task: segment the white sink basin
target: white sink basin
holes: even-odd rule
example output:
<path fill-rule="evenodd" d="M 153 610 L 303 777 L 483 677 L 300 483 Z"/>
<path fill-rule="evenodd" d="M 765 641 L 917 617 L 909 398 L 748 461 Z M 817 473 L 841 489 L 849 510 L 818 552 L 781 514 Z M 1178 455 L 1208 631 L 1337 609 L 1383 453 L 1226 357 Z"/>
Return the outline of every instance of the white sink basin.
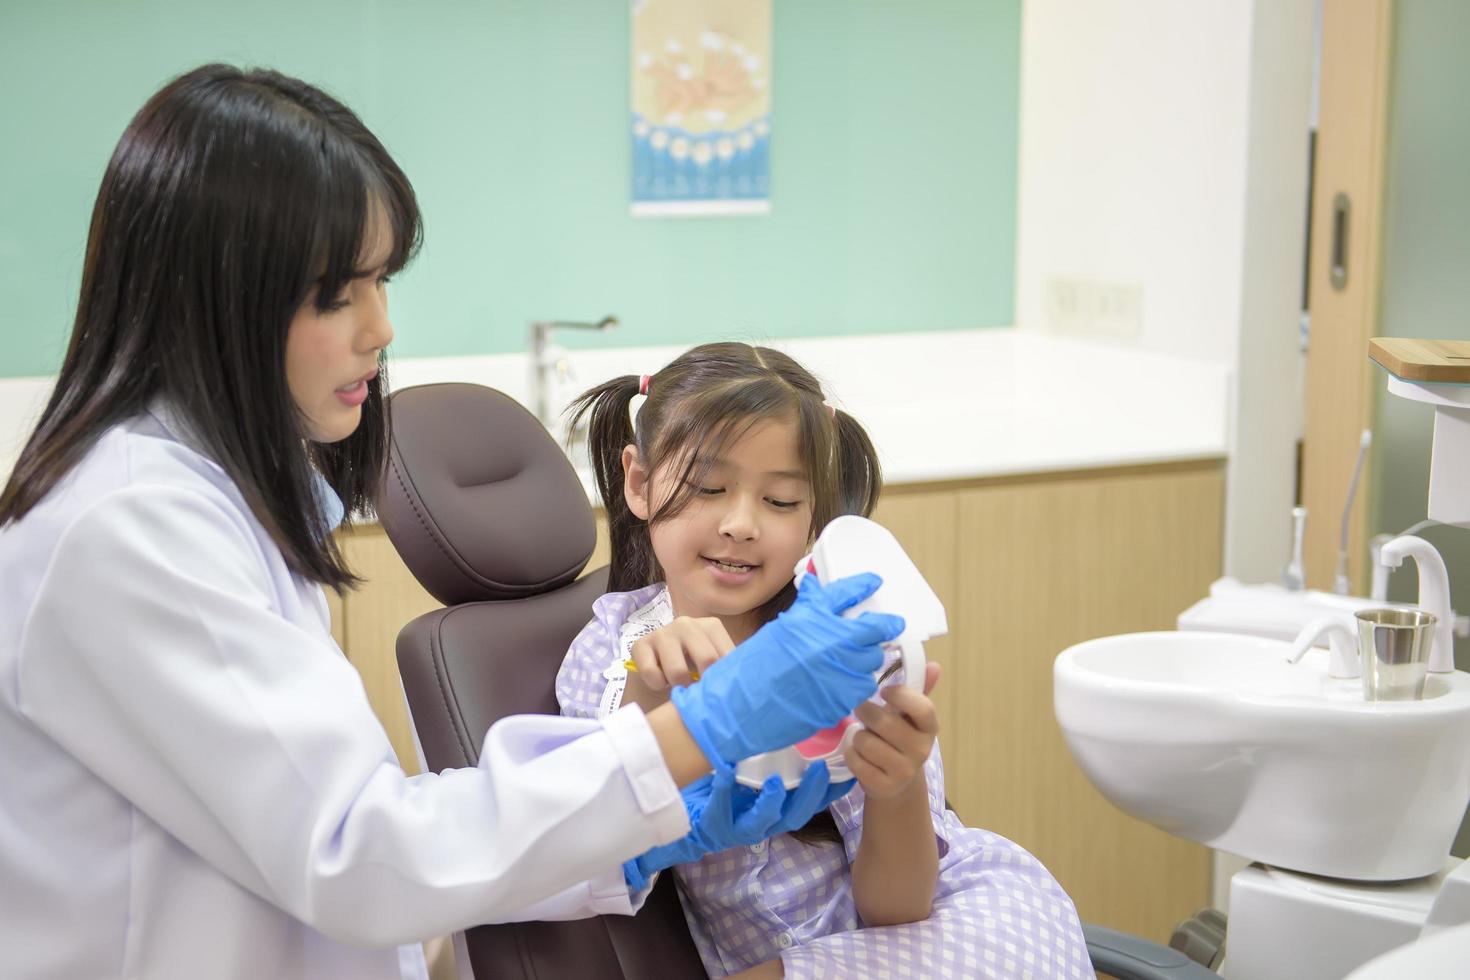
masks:
<path fill-rule="evenodd" d="M 1328 678 L 1326 651 L 1312 650 L 1295 666 L 1286 662 L 1289 643 L 1220 632 L 1158 632 L 1109 637 L 1078 644 L 1058 656 L 1055 666 L 1055 713 L 1069 749 L 1089 779 L 1115 806 L 1172 834 L 1278 867 L 1333 877 L 1378 881 L 1412 879 L 1440 871 L 1470 799 L 1470 673 L 1430 674 L 1423 701 L 1366 703 L 1358 681 Z"/>

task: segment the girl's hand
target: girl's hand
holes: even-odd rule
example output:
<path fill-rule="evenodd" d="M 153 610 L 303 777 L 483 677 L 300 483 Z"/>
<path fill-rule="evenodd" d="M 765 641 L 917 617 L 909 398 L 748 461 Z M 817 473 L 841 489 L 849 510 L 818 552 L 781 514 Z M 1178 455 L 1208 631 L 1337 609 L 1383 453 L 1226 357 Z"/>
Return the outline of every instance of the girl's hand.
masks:
<path fill-rule="evenodd" d="M 670 687 L 690 685 L 697 676 L 735 647 L 719 618 L 677 617 L 668 625 L 636 641 L 631 648 L 636 671 L 629 674 L 630 685 L 636 682 L 652 692 L 666 692 Z"/>
<path fill-rule="evenodd" d="M 939 663 L 927 663 L 923 695 L 906 687 L 895 685 L 884 688 L 881 694 L 885 704 L 866 702 L 855 710 L 854 715 L 865 726 L 854 737 L 844 755 L 845 763 L 869 798 L 884 799 L 894 797 L 909 787 L 916 775 L 920 775 L 931 752 L 939 727 L 936 710 L 928 695 L 937 681 L 940 671 Z"/>

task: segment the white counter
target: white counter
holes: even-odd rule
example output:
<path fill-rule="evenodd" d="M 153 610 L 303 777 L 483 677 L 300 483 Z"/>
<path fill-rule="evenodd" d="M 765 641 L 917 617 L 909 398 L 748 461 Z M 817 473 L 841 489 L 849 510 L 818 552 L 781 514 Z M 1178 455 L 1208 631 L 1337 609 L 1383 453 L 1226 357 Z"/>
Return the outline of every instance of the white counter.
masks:
<path fill-rule="evenodd" d="M 1226 456 L 1232 373 L 1227 366 L 1114 346 L 1063 340 L 1031 331 L 988 330 L 871 339 L 862 345 L 860 358 L 815 349 L 802 359 L 829 380 L 841 403 L 863 421 L 883 457 L 887 481 L 897 483 L 989 477 Z"/>
<path fill-rule="evenodd" d="M 774 341 L 741 337 L 784 349 L 822 378 L 832 400 L 863 421 L 881 454 L 888 483 L 913 483 L 1223 457 L 1227 454 L 1232 374 L 1226 365 L 1110 345 L 1062 339 L 1025 329 L 974 330 Z M 471 357 L 394 359 L 388 369 L 393 387 L 460 380 L 494 386 L 526 403 L 529 399 L 529 363 L 525 353 Z M 559 407 L 582 389 L 621 373 L 652 373 L 684 349 L 680 346 L 586 349 L 567 352 L 575 375 L 559 386 L 553 401 Z M 51 385 L 51 379 L 0 379 L 0 474 L 7 475 Z"/>

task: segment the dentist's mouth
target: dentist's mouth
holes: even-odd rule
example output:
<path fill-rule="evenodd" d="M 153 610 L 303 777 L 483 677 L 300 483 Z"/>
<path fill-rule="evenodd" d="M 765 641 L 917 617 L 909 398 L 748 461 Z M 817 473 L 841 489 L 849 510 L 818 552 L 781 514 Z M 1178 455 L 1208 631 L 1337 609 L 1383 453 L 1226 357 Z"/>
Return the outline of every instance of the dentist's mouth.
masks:
<path fill-rule="evenodd" d="M 378 374 L 376 368 L 366 376 L 348 385 L 335 389 L 334 393 L 346 406 L 355 407 L 362 405 L 367 399 L 369 392 L 368 384 Z"/>
<path fill-rule="evenodd" d="M 367 400 L 369 392 L 367 382 L 361 381 L 344 389 L 336 389 L 334 393 L 341 402 L 349 407 L 357 407 L 363 404 Z"/>

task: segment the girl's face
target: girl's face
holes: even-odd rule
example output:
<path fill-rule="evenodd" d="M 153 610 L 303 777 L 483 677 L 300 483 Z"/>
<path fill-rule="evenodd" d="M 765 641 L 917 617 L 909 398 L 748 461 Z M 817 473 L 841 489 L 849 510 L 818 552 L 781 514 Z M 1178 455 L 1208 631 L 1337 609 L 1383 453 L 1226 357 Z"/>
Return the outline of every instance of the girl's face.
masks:
<path fill-rule="evenodd" d="M 289 324 L 286 348 L 286 373 L 289 390 L 306 423 L 309 437 L 315 442 L 330 443 L 345 439 L 355 431 L 361 421 L 361 407 L 368 395 L 368 381 L 377 374 L 379 354 L 394 337 L 387 313 L 386 278 L 383 271 L 390 254 L 391 243 L 386 235 L 380 235 L 358 267 L 361 271 L 322 312 L 317 309 L 317 288 L 313 288 Z"/>
<path fill-rule="evenodd" d="M 810 486 L 799 454 L 796 427 L 790 420 L 759 421 L 717 459 L 684 510 L 650 525 L 651 544 L 665 575 L 676 615 L 721 618 L 735 643 L 744 640 L 761 624 L 755 621 L 761 607 L 791 581 L 795 565 L 808 547 L 812 513 Z M 624 449 L 625 495 L 633 514 L 644 521 L 675 493 L 684 460 L 675 458 L 650 475 L 642 467 L 634 446 Z"/>

